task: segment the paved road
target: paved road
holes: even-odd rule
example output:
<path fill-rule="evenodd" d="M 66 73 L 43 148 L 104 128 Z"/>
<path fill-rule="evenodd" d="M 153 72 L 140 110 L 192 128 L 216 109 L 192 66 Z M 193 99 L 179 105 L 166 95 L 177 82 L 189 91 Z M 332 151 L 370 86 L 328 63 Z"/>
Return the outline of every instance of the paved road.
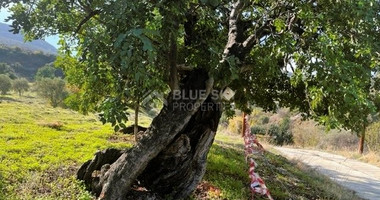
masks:
<path fill-rule="evenodd" d="M 380 200 L 380 168 L 375 166 L 364 163 L 354 160 L 345 158 L 345 157 L 324 152 L 316 151 L 312 150 L 296 149 L 281 147 L 275 147 L 281 154 L 290 159 L 298 160 L 315 169 L 321 173 L 329 177 L 341 185 L 350 189 L 351 190 L 356 191 L 358 196 L 365 199 L 374 200 Z"/>

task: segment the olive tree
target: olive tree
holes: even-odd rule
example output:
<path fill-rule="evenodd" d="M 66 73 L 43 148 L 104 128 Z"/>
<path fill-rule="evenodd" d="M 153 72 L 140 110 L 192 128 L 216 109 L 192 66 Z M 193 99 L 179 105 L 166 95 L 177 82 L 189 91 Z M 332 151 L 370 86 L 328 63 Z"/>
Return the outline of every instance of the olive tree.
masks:
<path fill-rule="evenodd" d="M 7 75 L 1 74 L 0 75 L 0 91 L 2 95 L 4 95 L 11 90 L 12 85 L 11 80 Z"/>
<path fill-rule="evenodd" d="M 29 0 L 2 0 L 1 7 L 10 6 L 13 31 L 17 33 L 22 29 L 30 39 L 43 37 L 53 34 L 61 34 L 63 38 L 61 56 L 76 59 L 82 64 L 76 67 L 67 67 L 84 93 L 82 101 L 102 114 L 103 120 L 117 126 L 124 123 L 128 117 L 126 110 L 131 100 L 141 98 L 146 90 L 165 93 L 167 97 L 161 112 L 154 118 L 144 137 L 132 148 L 124 151 L 110 149 L 97 153 L 94 159 L 85 163 L 78 172 L 78 177 L 101 199 L 117 199 L 130 198 L 137 193 L 145 198 L 155 195 L 177 199 L 188 197 L 205 174 L 206 158 L 214 138 L 222 111 L 231 114 L 233 107 L 249 113 L 251 104 L 267 110 L 273 110 L 280 106 L 298 109 L 303 114 L 331 127 L 339 126 L 361 132 L 367 124 L 366 116 L 373 110 L 373 103 L 368 99 L 371 75 L 378 68 L 380 43 L 377 37 L 379 27 L 379 1 L 373 0 L 343 1 L 224 0 L 179 0 L 175 1 L 161 0 L 122 1 L 96 0 L 92 1 L 72 0 L 65 1 Z M 235 97 L 229 102 L 218 97 L 227 87 L 236 92 Z M 130 188 L 136 183 L 147 188 L 148 192 L 136 192 Z M 97 177 L 92 176 L 95 170 L 101 171 Z"/>
<path fill-rule="evenodd" d="M 27 79 L 23 78 L 21 78 L 13 80 L 12 85 L 13 90 L 17 92 L 20 95 L 18 96 L 22 96 L 23 93 L 29 90 L 29 81 L 28 83 Z"/>
<path fill-rule="evenodd" d="M 35 76 L 35 80 L 38 81 L 39 81 L 45 78 L 49 78 L 52 79 L 56 77 L 55 72 L 56 74 L 57 69 L 54 67 L 52 63 L 48 63 L 50 64 L 47 64 L 38 69 Z"/>
<path fill-rule="evenodd" d="M 13 68 L 9 65 L 6 63 L 0 63 L 0 74 L 4 74 L 11 78 L 11 79 L 15 79 L 17 77 L 16 74 L 14 70 L 14 68 Z"/>
<path fill-rule="evenodd" d="M 55 79 L 49 78 L 44 78 L 42 79 L 36 83 L 37 89 L 37 93 L 42 97 L 46 99 L 53 107 L 57 107 L 58 106 L 64 101 L 68 94 L 66 90 L 66 88 L 65 81 L 60 78 L 53 78 Z"/>

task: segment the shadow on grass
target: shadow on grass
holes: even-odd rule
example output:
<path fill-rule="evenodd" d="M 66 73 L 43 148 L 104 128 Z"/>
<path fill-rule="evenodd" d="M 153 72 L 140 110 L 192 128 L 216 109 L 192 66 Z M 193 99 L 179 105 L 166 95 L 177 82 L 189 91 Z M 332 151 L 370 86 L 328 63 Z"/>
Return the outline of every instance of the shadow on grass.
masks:
<path fill-rule="evenodd" d="M 3 175 L 0 173 L 0 199 L 5 199 L 5 196 L 4 191 L 5 191 L 4 187 L 5 185 L 3 181 L 4 179 Z"/>
<path fill-rule="evenodd" d="M 0 102 L 4 101 L 13 102 L 22 102 L 20 101 L 10 97 L 6 97 L 0 96 Z"/>
<path fill-rule="evenodd" d="M 26 96 L 22 96 L 29 99 L 36 99 L 36 97 L 35 96 L 27 95 Z"/>
<path fill-rule="evenodd" d="M 262 177 L 270 191 L 274 199 L 360 199 L 351 192 L 334 183 L 327 178 L 318 174 L 314 171 L 298 163 L 292 162 L 281 156 L 266 151 L 263 155 L 253 155 L 258 165 L 255 171 Z M 210 183 L 221 190 L 223 195 L 221 199 L 251 199 L 252 197 L 249 188 L 250 180 L 248 176 L 248 165 L 245 161 L 244 146 L 227 142 L 216 141 L 210 150 L 208 157 L 207 169 L 204 180 Z M 254 198 L 255 200 L 266 199 L 265 197 L 257 195 Z M 348 195 L 342 197 L 343 193 Z"/>

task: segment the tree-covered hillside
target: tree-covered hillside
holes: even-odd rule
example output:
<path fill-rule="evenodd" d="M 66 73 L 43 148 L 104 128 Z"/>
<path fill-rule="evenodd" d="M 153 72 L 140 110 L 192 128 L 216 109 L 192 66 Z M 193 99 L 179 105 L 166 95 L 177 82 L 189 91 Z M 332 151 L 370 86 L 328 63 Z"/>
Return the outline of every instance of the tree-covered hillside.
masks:
<path fill-rule="evenodd" d="M 24 42 L 24 38 L 22 34 L 14 34 L 8 31 L 11 29 L 7 24 L 0 23 L 0 63 L 7 63 L 13 70 L 17 76 L 22 77 L 28 78 L 29 80 L 33 79 L 38 69 L 43 66 L 54 61 L 57 49 L 48 43 L 42 40 L 37 40 L 30 42 Z"/>
<path fill-rule="evenodd" d="M 0 63 L 6 63 L 11 66 L 14 70 L 17 76 L 27 78 L 32 81 L 38 69 L 46 64 L 55 61 L 55 55 L 50 54 L 48 55 L 41 52 L 40 51 L 34 52 L 22 50 L 21 48 L 16 47 L 12 47 L 0 46 Z"/>

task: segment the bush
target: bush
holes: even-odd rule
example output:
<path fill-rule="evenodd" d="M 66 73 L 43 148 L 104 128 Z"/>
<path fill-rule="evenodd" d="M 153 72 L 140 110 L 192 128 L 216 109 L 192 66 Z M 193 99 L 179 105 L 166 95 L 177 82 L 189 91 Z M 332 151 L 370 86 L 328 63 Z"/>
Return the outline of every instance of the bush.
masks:
<path fill-rule="evenodd" d="M 269 136 L 269 142 L 272 144 L 279 145 L 281 146 L 285 144 L 292 144 L 293 142 L 293 137 L 290 131 L 286 129 L 281 129 L 280 126 L 279 126 L 275 124 L 271 124 L 269 128 L 268 129 L 267 133 Z"/>
<path fill-rule="evenodd" d="M 63 100 L 67 97 L 68 93 L 67 93 L 65 85 L 65 81 L 60 78 L 56 78 L 52 79 L 48 78 L 45 78 L 40 81 L 37 82 L 37 91 L 39 95 L 48 100 L 50 104 L 54 107 L 56 107 L 63 102 Z"/>
<path fill-rule="evenodd" d="M 287 117 L 289 116 L 285 117 L 281 120 L 280 125 L 280 130 L 284 131 L 288 131 L 290 128 L 290 126 L 291 122 L 289 117 Z"/>
<path fill-rule="evenodd" d="M 44 66 L 40 68 L 39 68 L 35 76 L 35 80 L 37 81 L 41 81 L 43 79 L 48 78 L 52 79 L 56 77 L 56 71 L 57 69 L 52 65 L 54 64 L 48 64 Z"/>
<path fill-rule="evenodd" d="M 20 78 L 22 79 L 17 79 L 13 81 L 12 86 L 14 91 L 18 92 L 19 96 L 20 96 L 25 92 L 29 90 L 29 85 L 28 81 L 24 78 Z"/>
<path fill-rule="evenodd" d="M 12 86 L 11 81 L 11 80 L 7 75 L 1 74 L 0 77 L 0 91 L 2 95 L 4 95 L 8 92 L 9 92 Z"/>
<path fill-rule="evenodd" d="M 262 126 L 255 126 L 251 127 L 251 134 L 260 135 L 265 135 L 266 133 L 266 128 Z"/>
<path fill-rule="evenodd" d="M 262 118 L 262 124 L 268 124 L 269 122 L 269 117 L 266 116 Z"/>

